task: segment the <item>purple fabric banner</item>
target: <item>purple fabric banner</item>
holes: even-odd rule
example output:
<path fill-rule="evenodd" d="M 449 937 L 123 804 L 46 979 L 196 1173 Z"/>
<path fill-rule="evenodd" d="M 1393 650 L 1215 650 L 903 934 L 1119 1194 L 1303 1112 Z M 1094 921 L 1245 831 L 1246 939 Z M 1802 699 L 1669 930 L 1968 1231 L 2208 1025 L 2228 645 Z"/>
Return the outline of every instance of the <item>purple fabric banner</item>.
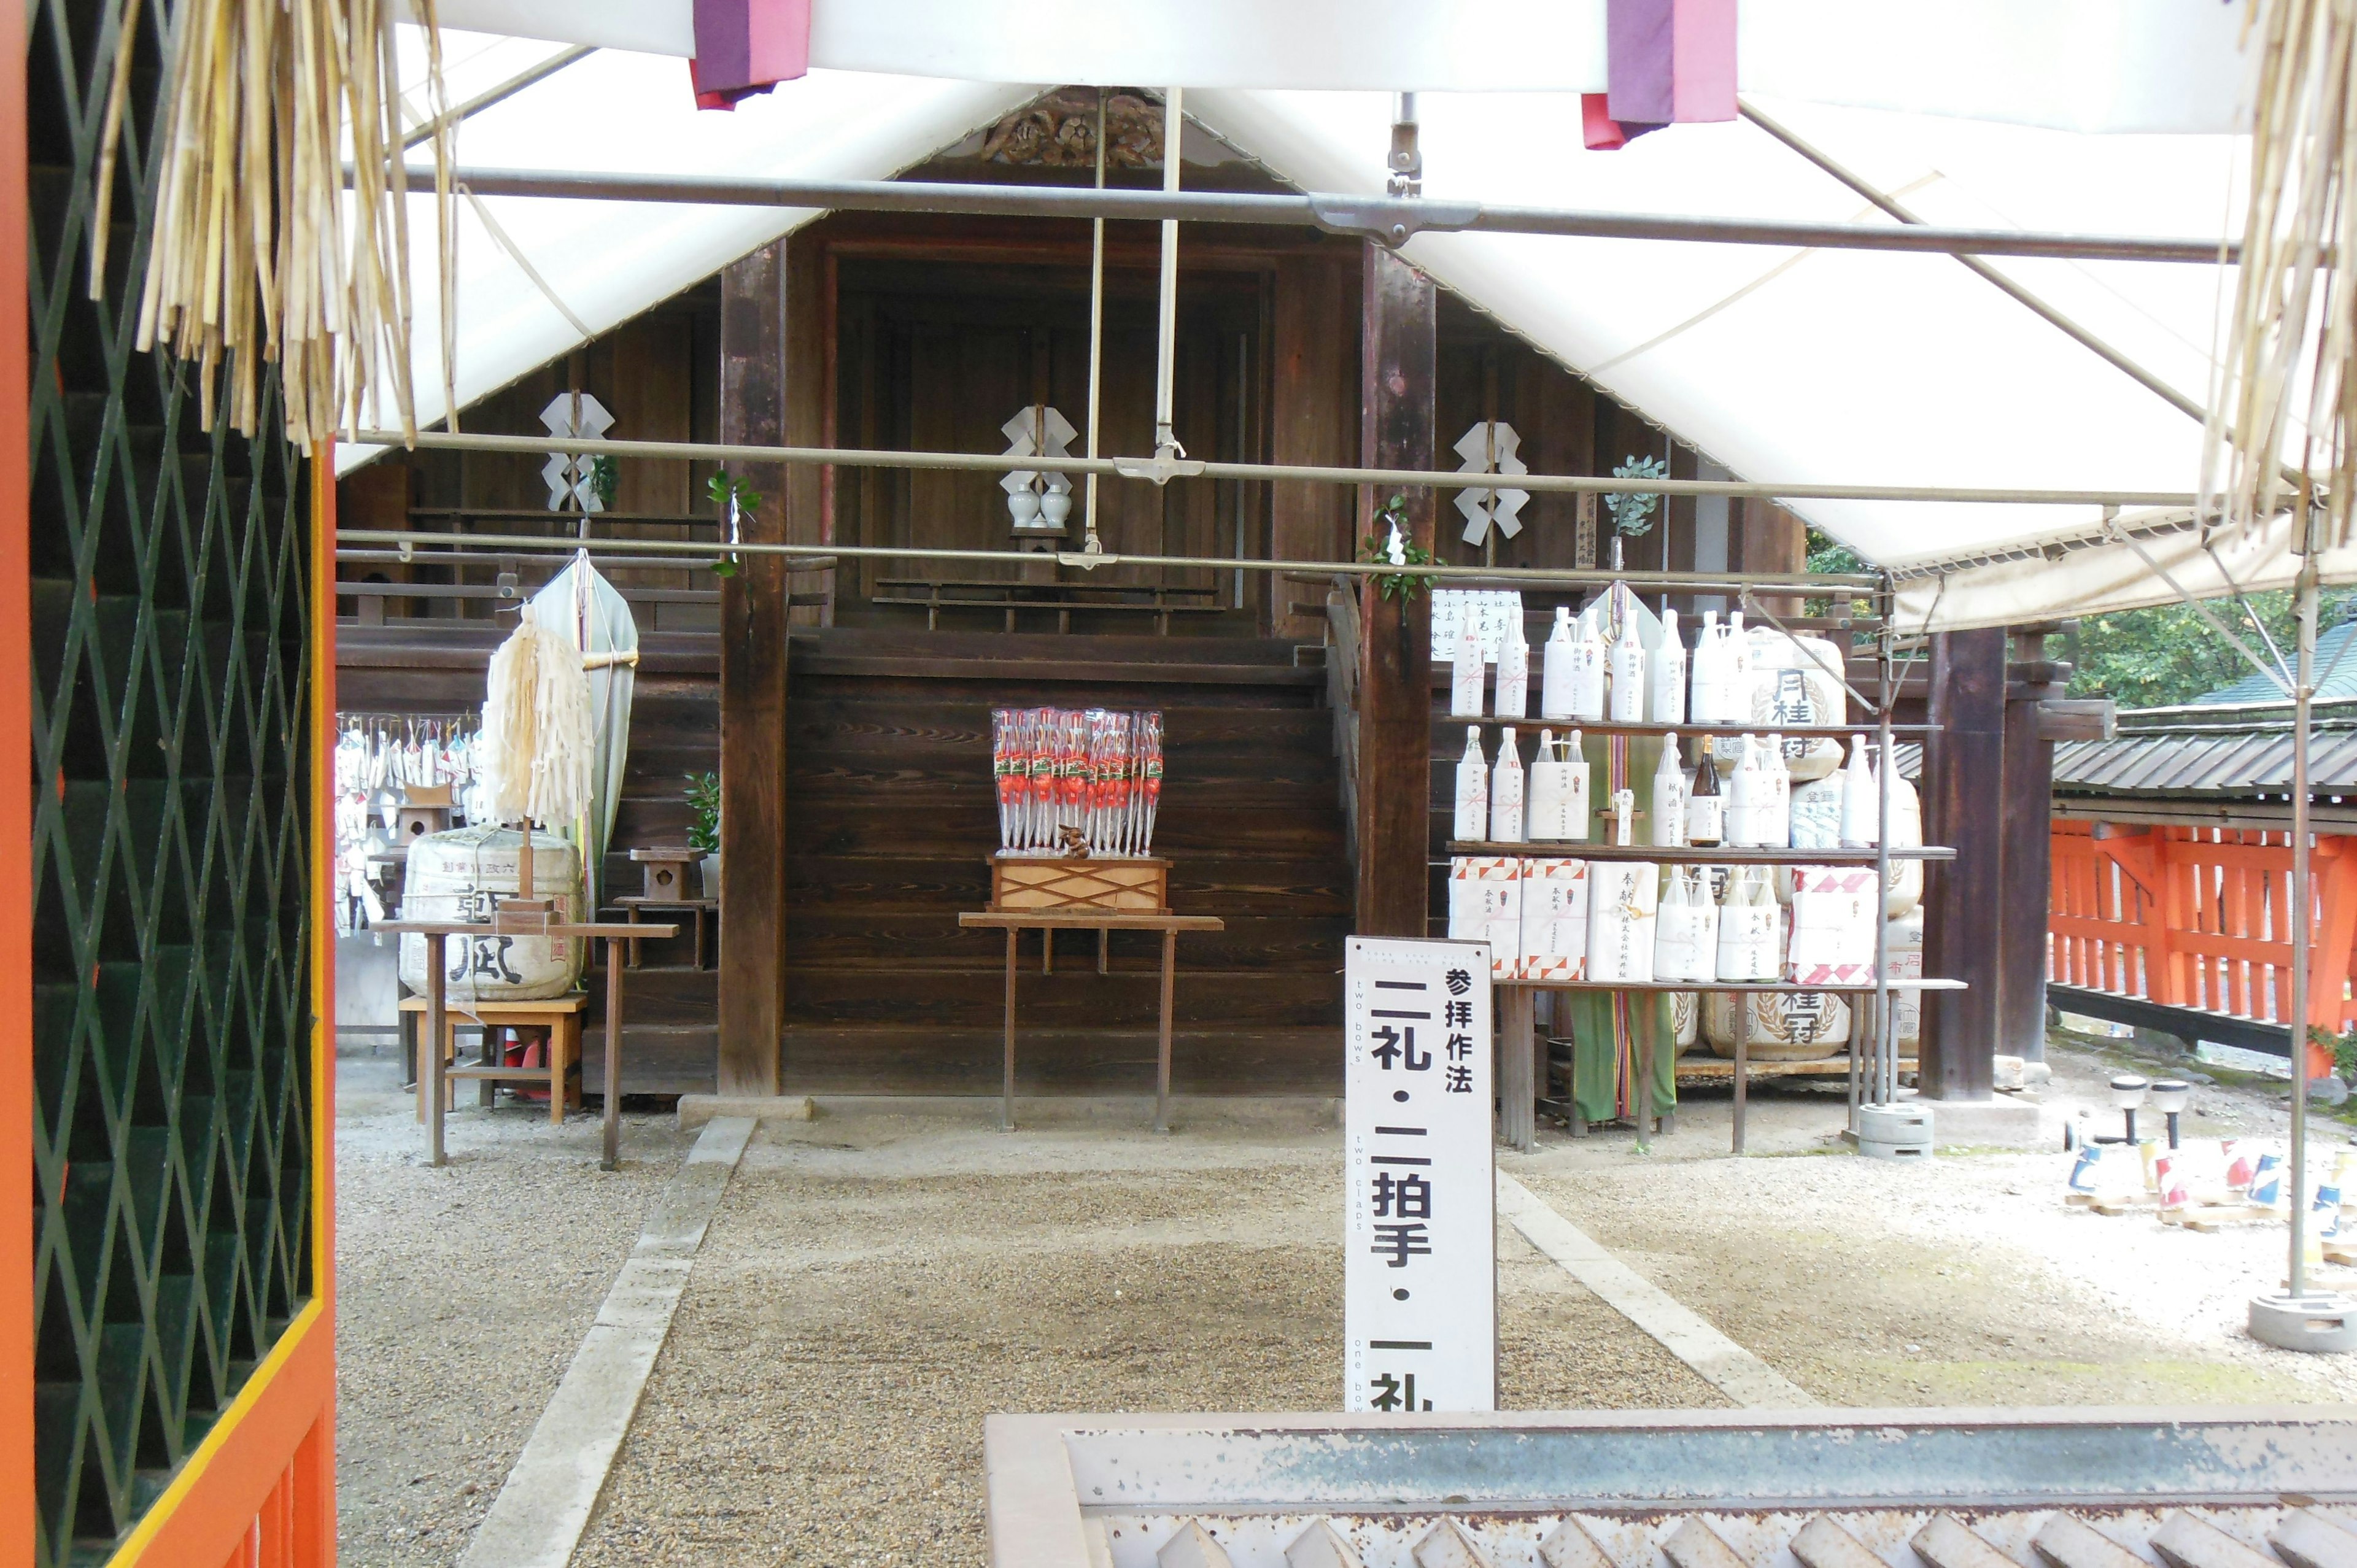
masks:
<path fill-rule="evenodd" d="M 1609 150 L 1665 124 L 1725 121 L 1736 119 L 1736 0 L 1607 0 L 1608 92 L 1583 96 L 1583 142 L 1593 150 Z"/>
<path fill-rule="evenodd" d="M 694 0 L 693 13 L 696 56 L 691 63 L 692 80 L 701 107 L 732 108 L 738 98 L 769 91 L 776 82 L 802 77 L 808 70 L 811 0 Z"/>

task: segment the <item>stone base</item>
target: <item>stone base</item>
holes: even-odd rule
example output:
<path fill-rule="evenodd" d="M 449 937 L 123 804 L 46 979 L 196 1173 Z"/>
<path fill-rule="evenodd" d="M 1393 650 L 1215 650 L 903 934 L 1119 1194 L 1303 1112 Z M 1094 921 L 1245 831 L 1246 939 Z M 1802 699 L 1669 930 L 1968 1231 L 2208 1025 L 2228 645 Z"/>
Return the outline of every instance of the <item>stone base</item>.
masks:
<path fill-rule="evenodd" d="M 2036 1102 L 1999 1096 L 1983 1101 L 1916 1099 L 1906 1103 L 1921 1105 L 1932 1112 L 1936 1144 L 1939 1148 L 1975 1147 L 2035 1148 L 2044 1146 L 2040 1108 Z"/>
<path fill-rule="evenodd" d="M 748 1117 L 759 1121 L 810 1121 L 815 1117 L 815 1105 L 809 1096 L 794 1095 L 781 1096 L 691 1094 L 679 1097 L 676 1112 L 678 1128 L 683 1132 L 698 1129 L 716 1117 Z"/>
<path fill-rule="evenodd" d="M 2357 1302 L 2334 1293 L 2314 1291 L 2298 1297 L 2276 1292 L 2255 1297 L 2249 1306 L 2248 1331 L 2254 1338 L 2277 1348 L 2314 1353 L 2345 1353 L 2357 1351 Z"/>

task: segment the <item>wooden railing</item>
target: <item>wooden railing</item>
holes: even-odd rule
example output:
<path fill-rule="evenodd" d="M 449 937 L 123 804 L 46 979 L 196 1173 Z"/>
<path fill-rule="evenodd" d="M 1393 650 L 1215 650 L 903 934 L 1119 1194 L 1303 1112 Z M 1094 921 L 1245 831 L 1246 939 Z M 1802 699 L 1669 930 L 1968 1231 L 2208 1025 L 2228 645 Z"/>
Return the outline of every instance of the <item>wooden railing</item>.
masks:
<path fill-rule="evenodd" d="M 2178 1008 L 2288 1027 L 2292 988 L 2289 893 L 2292 854 L 2287 834 L 2279 832 L 2115 824 L 2059 818 L 2051 825 L 2049 982 Z M 2357 838 L 2319 834 L 2312 856 L 2314 950 L 2305 1015 L 2308 1025 L 2339 1033 L 2357 1015 L 2357 998 L 2352 997 L 2352 945 L 2357 945 Z"/>

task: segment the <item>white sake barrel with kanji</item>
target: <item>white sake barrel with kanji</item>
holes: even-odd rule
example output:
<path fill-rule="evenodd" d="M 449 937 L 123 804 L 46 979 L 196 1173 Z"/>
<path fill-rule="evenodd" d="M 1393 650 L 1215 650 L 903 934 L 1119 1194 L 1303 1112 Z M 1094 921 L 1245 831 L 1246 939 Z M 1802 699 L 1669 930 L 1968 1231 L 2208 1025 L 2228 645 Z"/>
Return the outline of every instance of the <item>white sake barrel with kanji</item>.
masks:
<path fill-rule="evenodd" d="M 1747 1058 L 1757 1061 L 1824 1059 L 1841 1054 L 1848 1044 L 1851 1029 L 1851 1011 L 1843 994 L 1827 992 L 1789 993 L 1706 993 L 1701 1032 L 1715 1055 L 1730 1059 L 1735 1056 L 1736 1007 L 1740 1002 L 1750 1012 Z"/>
<path fill-rule="evenodd" d="M 431 921 L 488 918 L 497 903 L 516 896 L 521 832 L 507 828 L 470 827 L 418 837 L 409 845 L 401 913 L 404 919 Z M 583 970 L 586 943 L 579 939 L 485 935 L 445 939 L 447 994 L 453 1000 L 533 1001 L 562 995 L 575 989 Z M 576 845 L 544 830 L 533 834 L 533 895 L 552 898 L 561 918 L 571 922 L 581 918 L 580 859 Z M 426 938 L 406 934 L 401 938 L 400 978 L 413 994 L 425 991 Z"/>

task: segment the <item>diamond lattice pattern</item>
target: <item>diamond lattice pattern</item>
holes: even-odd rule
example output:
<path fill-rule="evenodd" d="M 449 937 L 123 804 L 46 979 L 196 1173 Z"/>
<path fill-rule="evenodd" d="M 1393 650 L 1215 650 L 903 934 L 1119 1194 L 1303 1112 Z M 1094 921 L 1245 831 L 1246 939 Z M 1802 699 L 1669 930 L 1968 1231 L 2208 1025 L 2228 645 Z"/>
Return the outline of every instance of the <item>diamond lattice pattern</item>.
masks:
<path fill-rule="evenodd" d="M 312 1289 L 306 833 L 308 826 L 306 472 L 265 409 L 259 441 L 200 431 L 196 373 L 133 347 L 155 181 L 150 157 L 162 45 L 182 5 L 159 1 L 136 7 L 138 28 L 111 217 L 105 299 L 88 298 L 99 136 L 124 7 L 119 0 L 37 0 L 28 38 L 35 822 L 37 1452 L 40 1563 L 101 1563 L 231 1401 Z"/>

